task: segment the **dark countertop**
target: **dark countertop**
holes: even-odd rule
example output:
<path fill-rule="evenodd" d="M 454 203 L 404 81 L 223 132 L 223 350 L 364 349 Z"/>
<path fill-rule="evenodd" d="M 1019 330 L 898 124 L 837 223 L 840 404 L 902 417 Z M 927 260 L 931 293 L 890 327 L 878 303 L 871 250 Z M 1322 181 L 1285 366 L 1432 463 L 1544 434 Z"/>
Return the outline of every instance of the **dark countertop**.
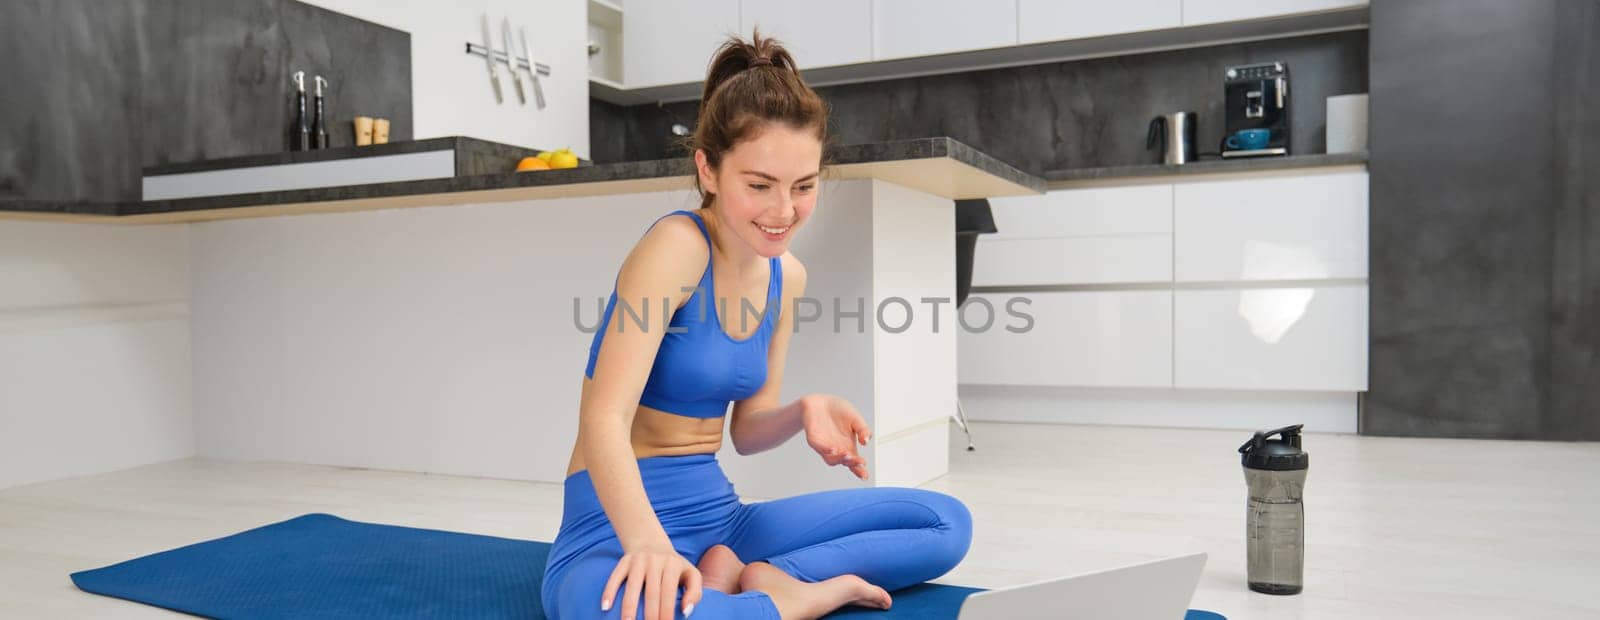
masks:
<path fill-rule="evenodd" d="M 1180 165 L 1156 164 L 1064 169 L 1047 171 L 1042 174 L 1051 187 L 1068 186 L 1078 182 L 1109 181 L 1151 177 L 1260 172 L 1316 167 L 1365 164 L 1368 160 L 1367 152 L 1350 153 L 1299 155 L 1277 157 L 1261 157 L 1229 160 L 1211 159 Z"/>
<path fill-rule="evenodd" d="M 15 201 L 0 203 L 5 217 L 59 219 L 64 216 L 83 216 L 86 221 L 118 220 L 122 216 L 180 216 L 187 212 L 217 211 L 169 221 L 227 218 L 229 209 L 307 206 L 301 212 L 317 212 L 316 205 L 383 205 L 409 206 L 458 202 L 525 199 L 559 195 L 587 195 L 670 189 L 677 186 L 660 181 L 686 179 L 693 169 L 689 157 L 604 164 L 581 163 L 577 168 L 526 173 L 459 171 L 457 177 L 124 203 L 57 201 Z M 1170 176 L 1263 172 L 1301 168 L 1365 164 L 1367 153 L 1327 154 L 1235 160 L 1207 160 L 1179 166 L 1143 165 L 1053 170 L 1037 175 L 1022 171 L 952 138 L 937 137 L 828 147 L 824 155 L 831 167 L 856 170 L 844 178 L 881 177 L 902 183 L 945 173 L 967 174 L 966 184 L 1005 190 L 1014 196 L 1053 188 Z M 258 155 L 222 160 L 150 167 L 145 174 L 169 174 L 226 168 L 395 154 L 452 148 L 485 154 L 485 161 L 519 157 L 530 150 L 459 136 L 343 149 Z M 866 165 L 940 158 L 959 165 L 936 173 L 860 171 Z"/>
<path fill-rule="evenodd" d="M 693 168 L 689 157 L 604 164 L 581 165 L 577 168 L 520 173 L 465 174 L 444 178 L 121 203 L 84 203 L 37 201 L 0 203 L 0 211 L 18 213 L 99 216 L 145 216 L 249 207 L 258 209 L 272 206 L 334 205 L 328 208 L 344 208 L 358 202 L 366 209 L 379 202 L 403 206 L 486 200 L 511 200 L 549 196 L 656 191 L 669 184 L 649 180 L 688 181 Z M 1012 195 L 1044 192 L 1045 181 L 949 137 L 935 137 L 829 147 L 824 155 L 830 166 L 848 171 L 843 177 L 881 176 L 899 181 L 939 176 L 939 172 L 925 175 L 878 167 L 866 172 L 863 166 L 920 160 L 942 160 L 969 174 L 963 181 Z M 211 161 L 153 167 L 146 171 L 167 174 L 205 170 L 413 152 L 463 146 L 476 149 L 487 143 L 466 138 L 440 138 L 413 142 L 320 151 L 269 154 L 226 159 L 223 166 Z M 217 219 L 231 216 L 218 213 L 188 219 Z M 949 181 L 941 177 L 928 180 L 935 184 Z M 551 191 L 517 191 L 545 187 Z"/>
<path fill-rule="evenodd" d="M 33 214 L 42 216 L 54 215 L 116 216 L 123 203 L 109 202 L 21 200 L 0 201 L 0 211 L 8 213 Z"/>

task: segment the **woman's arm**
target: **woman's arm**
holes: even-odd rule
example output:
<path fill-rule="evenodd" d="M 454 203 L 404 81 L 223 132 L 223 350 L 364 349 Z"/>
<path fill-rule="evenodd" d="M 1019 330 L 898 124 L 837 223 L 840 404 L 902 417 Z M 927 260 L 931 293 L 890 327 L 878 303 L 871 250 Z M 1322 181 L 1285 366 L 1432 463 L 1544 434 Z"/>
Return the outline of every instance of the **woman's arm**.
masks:
<path fill-rule="evenodd" d="M 646 495 L 630 438 L 633 418 L 676 302 L 692 292 L 682 290 L 699 281 L 703 256 L 709 261 L 709 254 L 695 224 L 683 217 L 660 219 L 637 244 L 620 269 L 617 280 L 617 300 L 598 351 L 588 396 L 580 410 L 578 445 L 597 496 L 625 551 L 603 593 L 602 607 L 609 608 L 613 591 L 625 580 L 624 616 L 629 617 L 643 587 L 649 608 L 670 612 L 681 573 L 687 577 L 683 601 L 688 608 L 699 599 L 699 574 L 673 548 Z"/>
<path fill-rule="evenodd" d="M 735 403 L 729 432 L 736 450 L 741 455 L 758 453 L 781 445 L 798 432 L 804 430 L 808 443 L 829 466 L 843 465 L 859 478 L 868 479 L 866 460 L 858 453 L 857 445 L 865 445 L 872 435 L 859 412 L 844 398 L 827 394 L 808 394 L 786 404 L 779 404 L 787 350 L 793 327 L 793 299 L 803 297 L 807 278 L 804 266 L 790 254 L 784 257 L 785 280 L 784 309 L 769 347 L 767 382 L 755 395 Z"/>
<path fill-rule="evenodd" d="M 674 217 L 661 219 L 643 236 L 625 260 L 616 280 L 617 302 L 603 336 L 592 377 L 589 397 L 580 410 L 578 445 L 598 496 L 625 549 L 645 543 L 668 539 L 647 500 L 630 439 L 633 418 L 671 316 L 662 316 L 662 299 L 681 300 L 685 283 L 699 280 L 692 260 L 696 252 L 709 255 L 695 225 L 684 218 Z"/>
<path fill-rule="evenodd" d="M 753 395 L 735 403 L 731 415 L 729 435 L 736 451 L 743 456 L 768 450 L 782 444 L 803 428 L 801 398 L 784 405 L 779 402 L 788 346 L 793 330 L 794 299 L 803 297 L 807 279 L 806 271 L 803 264 L 791 254 L 785 254 L 781 259 L 784 279 L 781 312 L 769 343 L 767 376 L 764 386 Z"/>

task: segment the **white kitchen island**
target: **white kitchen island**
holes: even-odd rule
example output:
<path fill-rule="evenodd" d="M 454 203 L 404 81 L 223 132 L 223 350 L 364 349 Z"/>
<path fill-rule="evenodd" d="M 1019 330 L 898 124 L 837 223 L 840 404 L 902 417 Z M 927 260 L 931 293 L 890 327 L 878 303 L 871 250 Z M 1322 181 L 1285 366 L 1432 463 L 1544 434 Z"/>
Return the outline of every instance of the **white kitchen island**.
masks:
<path fill-rule="evenodd" d="M 188 315 L 195 452 L 205 458 L 321 464 L 552 482 L 561 482 L 576 432 L 581 377 L 592 333 L 623 257 L 653 220 L 668 211 L 697 207 L 687 160 L 659 160 L 534 173 L 486 175 L 120 204 L 115 215 L 31 212 L 5 214 L 26 219 L 184 227 L 188 273 Z M 726 441 L 721 459 L 741 495 L 759 498 L 862 485 L 918 485 L 946 473 L 949 418 L 956 398 L 953 209 L 954 198 L 1035 194 L 1044 182 L 947 138 L 834 147 L 813 217 L 791 246 L 809 271 L 807 317 L 792 341 L 783 393 L 785 402 L 812 391 L 839 394 L 859 406 L 875 433 L 865 452 L 873 477 L 863 484 L 842 468 L 825 466 L 799 436 L 768 454 L 738 456 Z M 943 298 L 936 321 L 926 298 Z"/>

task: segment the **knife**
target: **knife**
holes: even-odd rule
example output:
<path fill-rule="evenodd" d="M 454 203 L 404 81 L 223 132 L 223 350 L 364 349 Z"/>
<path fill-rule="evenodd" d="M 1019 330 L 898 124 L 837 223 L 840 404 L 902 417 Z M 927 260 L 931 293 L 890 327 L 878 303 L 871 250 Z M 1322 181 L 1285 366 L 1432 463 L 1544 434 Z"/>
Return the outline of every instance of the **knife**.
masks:
<path fill-rule="evenodd" d="M 513 47 L 513 40 L 508 18 L 503 18 L 502 23 L 502 32 L 507 58 L 507 64 L 514 81 L 520 105 L 525 105 L 526 101 L 523 84 L 521 79 L 516 60 L 512 51 Z"/>
<path fill-rule="evenodd" d="M 488 16 L 486 12 L 482 18 L 482 27 L 484 39 L 485 56 L 497 104 L 503 102 L 503 98 L 497 66 L 494 59 L 494 54 Z"/>
<path fill-rule="evenodd" d="M 544 109 L 546 105 L 539 75 L 537 69 L 537 64 L 529 51 L 528 40 L 525 27 L 519 27 L 519 31 L 523 53 L 528 59 L 530 73 L 537 106 L 540 109 Z"/>

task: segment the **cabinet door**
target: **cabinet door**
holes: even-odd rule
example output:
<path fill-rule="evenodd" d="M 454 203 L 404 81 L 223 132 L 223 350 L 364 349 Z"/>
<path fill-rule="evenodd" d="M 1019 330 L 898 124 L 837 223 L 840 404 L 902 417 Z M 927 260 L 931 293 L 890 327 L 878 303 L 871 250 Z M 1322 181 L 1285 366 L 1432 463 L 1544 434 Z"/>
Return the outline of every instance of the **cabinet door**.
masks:
<path fill-rule="evenodd" d="M 1178 184 L 1174 191 L 1174 254 L 1177 282 L 1298 280 L 1367 278 L 1368 272 L 1368 174 L 1364 171 Z"/>
<path fill-rule="evenodd" d="M 881 60 L 1010 46 L 1017 44 L 1017 0 L 1000 0 L 992 2 L 974 2 L 970 0 L 872 0 L 872 32 L 873 60 Z"/>
<path fill-rule="evenodd" d="M 1368 0 L 1183 0 L 1183 25 L 1236 21 L 1329 10 L 1368 5 Z"/>
<path fill-rule="evenodd" d="M 1174 384 L 1180 388 L 1345 391 L 1367 390 L 1368 338 L 1368 290 L 1365 284 L 1320 287 L 1211 290 L 1177 290 L 1174 299 Z"/>
<path fill-rule="evenodd" d="M 1018 0 L 1019 44 L 1026 44 L 1177 27 L 1181 25 L 1182 0 L 1120 0 L 1114 3 L 1102 0 Z"/>
<path fill-rule="evenodd" d="M 775 37 L 789 49 L 803 70 L 809 68 L 867 62 L 872 59 L 871 4 L 857 0 L 814 0 L 802 3 L 789 0 L 741 0 L 739 33 L 747 37 L 757 25 L 764 35 Z"/>
<path fill-rule="evenodd" d="M 998 233 L 980 235 L 974 257 L 972 282 L 976 286 L 1008 286 L 1158 282 L 1171 282 L 1172 187 L 1168 185 L 1058 190 L 1041 195 L 989 199 Z"/>
<path fill-rule="evenodd" d="M 1172 338 L 1172 291 L 1078 291 L 972 294 L 960 312 L 970 330 L 958 321 L 957 352 L 960 384 L 1134 387 L 1167 387 L 1171 386 Z M 982 330 L 989 315 L 982 304 L 986 300 L 994 310 L 993 324 Z M 1025 297 L 1030 303 L 1009 306 L 1008 300 Z M 1031 316 L 1031 327 L 1028 321 L 1013 315 Z M 1016 334 L 1007 326 L 1027 330 Z"/>
<path fill-rule="evenodd" d="M 629 2 L 623 12 L 623 82 L 629 88 L 704 81 L 712 54 L 729 33 L 739 32 L 739 0 L 651 0 L 646 2 Z"/>

